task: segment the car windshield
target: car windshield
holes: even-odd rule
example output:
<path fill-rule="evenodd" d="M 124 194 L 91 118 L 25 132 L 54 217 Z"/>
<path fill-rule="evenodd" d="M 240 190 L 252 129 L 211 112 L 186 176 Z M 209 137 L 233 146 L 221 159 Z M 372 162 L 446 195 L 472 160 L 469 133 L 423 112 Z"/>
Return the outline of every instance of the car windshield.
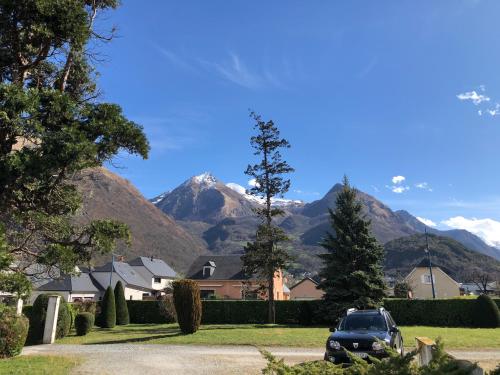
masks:
<path fill-rule="evenodd" d="M 340 330 L 351 331 L 359 330 L 376 331 L 385 331 L 387 328 L 385 320 L 382 315 L 376 314 L 352 314 L 345 317 L 340 326 Z"/>

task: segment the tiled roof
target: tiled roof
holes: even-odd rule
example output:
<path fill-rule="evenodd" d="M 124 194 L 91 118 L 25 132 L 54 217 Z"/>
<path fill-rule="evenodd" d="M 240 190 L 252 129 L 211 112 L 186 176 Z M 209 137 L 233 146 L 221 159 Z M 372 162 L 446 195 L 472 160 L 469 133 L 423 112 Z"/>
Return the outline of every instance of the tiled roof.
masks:
<path fill-rule="evenodd" d="M 251 279 L 243 274 L 242 268 L 243 264 L 241 259 L 241 255 L 224 255 L 215 256 L 212 255 L 208 256 L 200 256 L 194 261 L 187 273 L 187 278 L 191 279 L 208 280 L 246 280 Z M 216 268 L 211 276 L 204 277 L 203 272 L 203 267 L 212 261 Z"/>
<path fill-rule="evenodd" d="M 64 275 L 59 279 L 55 279 L 37 288 L 36 290 L 41 291 L 68 291 L 73 293 L 76 292 L 99 292 L 100 288 L 99 284 L 94 281 L 88 273 L 82 273 L 78 275 Z"/>
<path fill-rule="evenodd" d="M 128 263 L 116 261 L 114 263 L 114 271 L 124 280 L 126 284 L 140 287 L 141 288 L 151 289 L 151 287 Z M 104 272 L 111 272 L 111 261 L 102 266 L 94 269 L 93 273 Z"/>
<path fill-rule="evenodd" d="M 128 263 L 132 266 L 143 266 L 153 274 L 154 276 L 161 277 L 175 278 L 177 275 L 175 271 L 161 259 L 157 259 L 146 257 L 138 257 L 129 262 Z"/>

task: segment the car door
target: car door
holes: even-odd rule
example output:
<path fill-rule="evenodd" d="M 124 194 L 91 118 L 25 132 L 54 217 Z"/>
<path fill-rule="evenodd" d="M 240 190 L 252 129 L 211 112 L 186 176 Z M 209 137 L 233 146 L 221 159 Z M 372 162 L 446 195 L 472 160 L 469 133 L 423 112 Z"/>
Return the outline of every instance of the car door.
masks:
<path fill-rule="evenodd" d="M 403 348 L 402 347 L 403 343 L 401 333 L 399 329 L 397 331 L 391 334 L 392 338 L 391 343 L 394 348 L 399 351 Z M 390 314 L 391 313 L 387 313 L 388 322 L 390 327 L 397 327 L 397 326 L 394 320 Z"/>

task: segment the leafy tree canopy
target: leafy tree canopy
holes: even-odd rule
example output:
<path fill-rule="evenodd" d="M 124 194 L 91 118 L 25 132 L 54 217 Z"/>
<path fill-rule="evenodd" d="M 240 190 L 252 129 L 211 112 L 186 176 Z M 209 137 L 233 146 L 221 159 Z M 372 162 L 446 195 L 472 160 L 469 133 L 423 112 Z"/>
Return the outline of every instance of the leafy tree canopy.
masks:
<path fill-rule="evenodd" d="M 118 3 L 113 0 L 0 0 L 0 218 L 5 231 L 4 248 L 0 250 L 0 268 L 26 277 L 44 271 L 39 267 L 33 272 L 33 264 L 43 265 L 47 268 L 56 268 L 63 272 L 72 272 L 76 263 L 89 261 L 95 252 L 110 252 L 118 239 L 129 240 L 129 231 L 125 225 L 109 219 L 93 221 L 75 225 L 74 218 L 81 206 L 82 200 L 75 183 L 83 169 L 101 166 L 122 150 L 147 158 L 149 145 L 141 126 L 127 119 L 118 105 L 100 102 L 95 80 L 97 73 L 93 64 L 98 59 L 96 49 L 99 42 L 112 40 L 113 30 L 107 35 L 97 33 L 93 28 L 99 14 L 114 9 Z"/>

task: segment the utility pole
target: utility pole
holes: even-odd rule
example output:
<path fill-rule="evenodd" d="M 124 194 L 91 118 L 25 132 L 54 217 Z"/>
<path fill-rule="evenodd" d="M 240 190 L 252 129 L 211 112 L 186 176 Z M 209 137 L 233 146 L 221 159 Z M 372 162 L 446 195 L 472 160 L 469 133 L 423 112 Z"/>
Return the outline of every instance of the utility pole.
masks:
<path fill-rule="evenodd" d="M 425 228 L 424 227 L 426 243 L 426 248 L 425 252 L 427 253 L 428 258 L 428 262 L 430 274 L 431 283 L 432 289 L 432 294 L 434 300 L 436 298 L 435 291 L 434 281 L 432 269 L 432 265 L 431 258 L 428 241 L 427 229 Z"/>
<path fill-rule="evenodd" d="M 110 273 L 110 278 L 109 285 L 111 288 L 112 284 L 112 277 L 114 269 L 114 253 L 112 253 L 112 259 Z"/>

